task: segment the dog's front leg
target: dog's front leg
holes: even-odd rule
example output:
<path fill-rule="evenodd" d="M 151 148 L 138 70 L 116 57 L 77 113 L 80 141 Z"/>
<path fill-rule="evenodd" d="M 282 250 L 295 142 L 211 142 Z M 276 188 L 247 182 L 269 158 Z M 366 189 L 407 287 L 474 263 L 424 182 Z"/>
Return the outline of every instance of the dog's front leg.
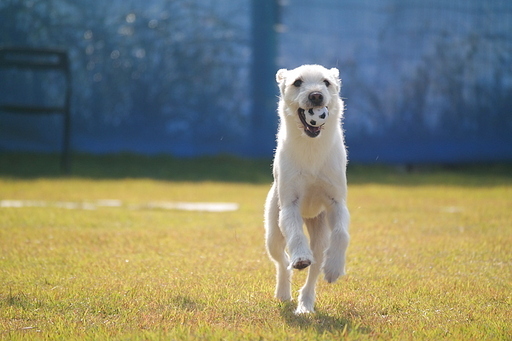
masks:
<path fill-rule="evenodd" d="M 350 217 L 348 209 L 344 200 L 340 201 L 333 200 L 332 203 L 328 210 L 328 217 L 329 225 L 332 230 L 331 235 L 330 244 L 326 252 L 324 267 L 324 273 L 326 281 L 332 283 L 336 281 L 338 277 L 345 274 L 345 256 L 349 241 L 349 233 L 348 233 Z"/>
<path fill-rule="evenodd" d="M 279 225 L 283 234 L 285 237 L 287 246 L 291 259 L 290 268 L 303 269 L 311 265 L 314 261 L 313 256 L 306 237 L 303 230 L 303 220 L 301 216 L 298 201 L 297 199 L 282 207 L 281 208 L 279 219 Z"/>

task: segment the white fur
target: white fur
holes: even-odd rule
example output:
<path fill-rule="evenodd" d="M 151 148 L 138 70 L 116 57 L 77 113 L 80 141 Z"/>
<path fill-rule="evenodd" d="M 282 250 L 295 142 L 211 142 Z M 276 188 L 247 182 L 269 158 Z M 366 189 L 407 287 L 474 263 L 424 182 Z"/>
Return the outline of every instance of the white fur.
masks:
<path fill-rule="evenodd" d="M 274 182 L 268 194 L 265 206 L 266 243 L 268 252 L 276 266 L 277 273 L 276 298 L 286 301 L 291 299 L 291 282 L 292 268 L 304 268 L 310 264 L 306 283 L 300 290 L 296 314 L 314 312 L 315 288 L 318 277 L 322 269 L 326 280 L 330 283 L 334 282 L 345 273 L 345 254 L 349 241 L 349 214 L 346 204 L 347 185 L 345 172 L 347 160 L 341 125 L 343 102 L 339 96 L 341 83 L 338 70 L 334 68 L 329 70 L 319 65 L 304 65 L 293 70 L 280 69 L 275 76 L 281 92 L 278 109 L 280 121 L 277 137 L 277 147 L 274 160 Z M 298 114 L 298 108 L 308 109 L 315 106 L 328 106 L 329 114 L 319 135 L 315 137 L 307 136 Z M 312 92 L 320 92 L 325 100 L 319 105 L 314 105 L 307 99 Z M 306 226 L 309 234 L 309 241 L 304 232 L 303 222 Z M 299 87 L 293 83 L 297 80 L 303 80 Z M 326 86 L 325 80 L 331 85 Z"/>

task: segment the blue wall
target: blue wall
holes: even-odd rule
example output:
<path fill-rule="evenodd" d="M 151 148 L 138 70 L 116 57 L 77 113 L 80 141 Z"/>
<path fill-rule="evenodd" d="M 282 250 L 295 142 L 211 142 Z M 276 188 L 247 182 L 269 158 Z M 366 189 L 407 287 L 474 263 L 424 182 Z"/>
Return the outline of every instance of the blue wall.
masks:
<path fill-rule="evenodd" d="M 292 68 L 305 63 L 317 63 L 340 68 L 343 83 L 342 94 L 347 105 L 344 121 L 350 160 L 362 162 L 444 162 L 512 160 L 512 1 L 330 0 L 315 1 L 297 0 L 282 2 L 263 0 L 211 0 L 207 1 L 135 0 L 92 1 L 50 0 L 13 0 L 0 2 L 0 46 L 66 47 L 72 59 L 73 89 L 72 149 L 76 151 L 99 153 L 126 151 L 148 154 L 165 153 L 181 156 L 226 153 L 248 156 L 272 156 L 277 120 L 275 108 L 277 92 L 273 76 L 278 67 Z M 0 113 L 0 151 L 57 151 L 60 147 L 60 120 L 55 117 L 38 118 Z M 0 101 L 59 101 L 61 82 L 57 76 L 0 71 Z M 47 84 L 41 89 L 35 86 L 41 82 Z M 23 87 L 22 97 L 15 98 Z"/>

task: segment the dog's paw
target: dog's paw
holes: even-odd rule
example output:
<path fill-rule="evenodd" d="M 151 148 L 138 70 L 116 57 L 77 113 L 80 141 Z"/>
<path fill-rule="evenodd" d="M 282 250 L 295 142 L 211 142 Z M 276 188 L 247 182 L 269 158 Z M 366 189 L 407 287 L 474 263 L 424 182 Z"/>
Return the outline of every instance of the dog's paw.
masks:
<path fill-rule="evenodd" d="M 341 276 L 345 275 L 345 259 L 341 254 L 331 255 L 327 254 L 327 257 L 323 266 L 323 271 L 325 276 L 325 280 L 329 283 L 333 283 Z"/>
<path fill-rule="evenodd" d="M 310 259 L 306 258 L 297 258 L 291 263 L 291 267 L 295 269 L 301 270 L 306 268 L 312 264 L 312 262 Z"/>
<path fill-rule="evenodd" d="M 344 266 L 340 266 L 337 262 L 326 262 L 323 269 L 324 273 L 325 279 L 328 283 L 334 283 L 341 276 L 345 275 Z"/>
<path fill-rule="evenodd" d="M 314 288 L 311 288 L 307 286 L 305 286 L 300 290 L 298 298 L 298 303 L 297 307 L 295 311 L 295 314 L 303 314 L 314 313 L 315 293 Z"/>
<path fill-rule="evenodd" d="M 332 283 L 336 282 L 339 277 L 345 274 L 340 271 L 332 271 L 330 272 L 326 272 L 325 275 L 325 279 L 328 283 Z"/>
<path fill-rule="evenodd" d="M 301 301 L 299 301 L 296 309 L 295 312 L 296 315 L 308 314 L 316 312 L 314 310 L 313 304 L 309 305 Z"/>

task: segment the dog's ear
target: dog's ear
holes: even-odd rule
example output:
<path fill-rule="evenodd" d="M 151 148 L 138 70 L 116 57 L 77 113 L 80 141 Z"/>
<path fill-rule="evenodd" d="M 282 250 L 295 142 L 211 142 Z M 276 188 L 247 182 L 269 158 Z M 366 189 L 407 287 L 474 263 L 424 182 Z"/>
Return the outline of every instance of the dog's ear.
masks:
<path fill-rule="evenodd" d="M 336 68 L 332 68 L 329 70 L 334 79 L 336 83 L 337 90 L 339 91 L 341 87 L 341 79 L 339 77 L 339 70 Z"/>
<path fill-rule="evenodd" d="M 289 71 L 286 69 L 281 69 L 277 71 L 276 75 L 276 79 L 277 83 L 281 84 L 285 79 L 286 77 L 286 73 Z"/>
<path fill-rule="evenodd" d="M 333 76 L 333 77 L 338 78 L 339 76 L 339 70 L 336 68 L 331 68 L 330 71 Z"/>

